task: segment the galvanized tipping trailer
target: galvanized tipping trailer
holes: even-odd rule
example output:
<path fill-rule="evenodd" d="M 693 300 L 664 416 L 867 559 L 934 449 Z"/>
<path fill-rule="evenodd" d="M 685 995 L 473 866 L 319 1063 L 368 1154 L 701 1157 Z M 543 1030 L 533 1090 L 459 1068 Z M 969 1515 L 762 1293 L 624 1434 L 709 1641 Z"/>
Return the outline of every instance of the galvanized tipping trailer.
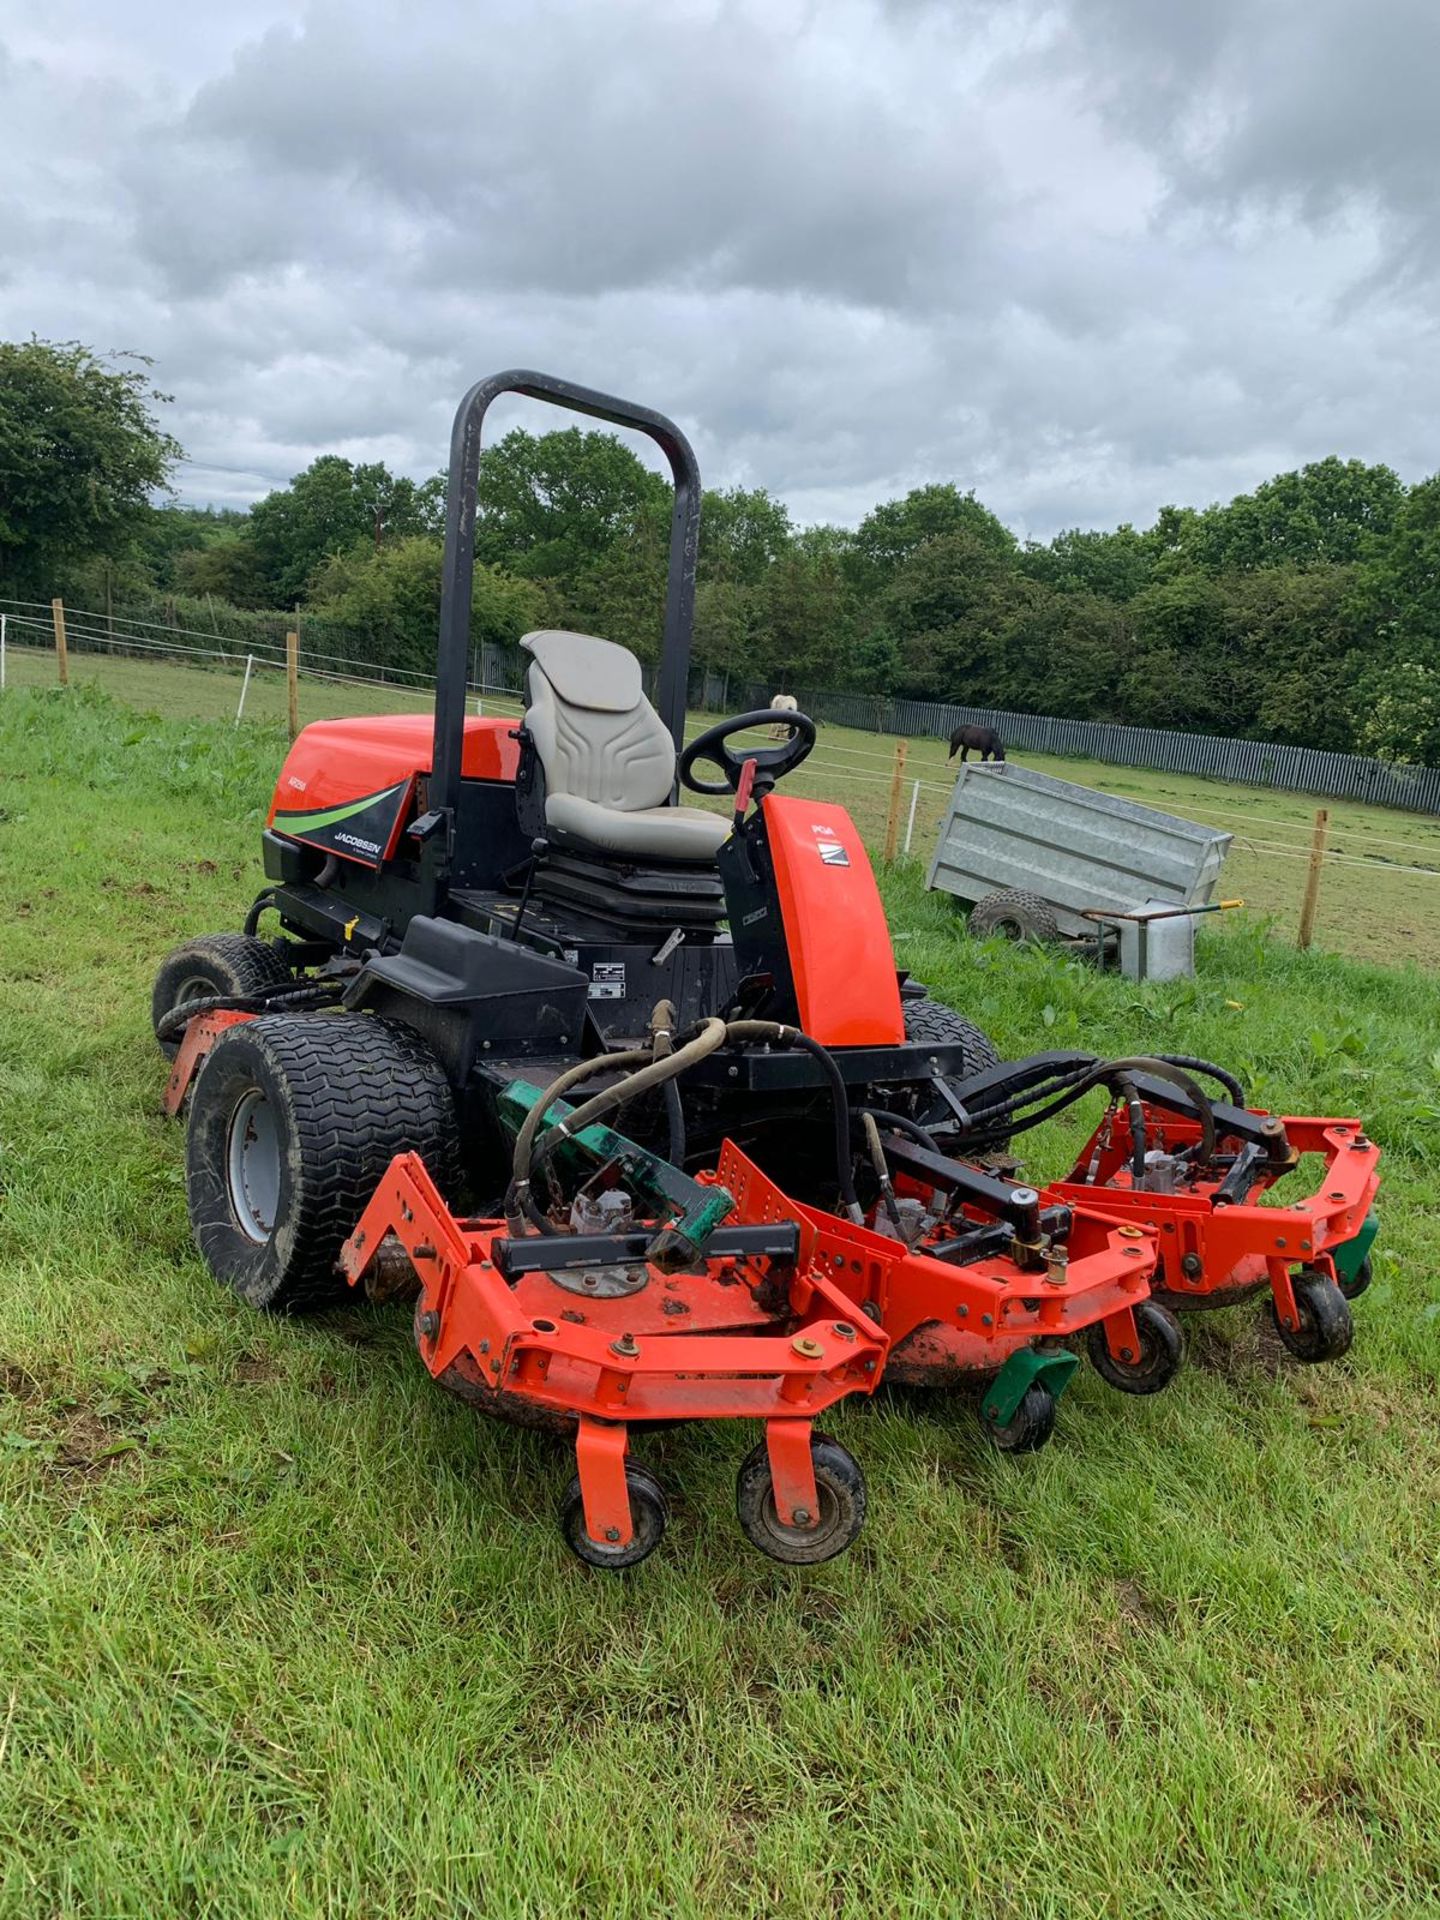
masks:
<path fill-rule="evenodd" d="M 961 766 L 927 877 L 927 887 L 948 892 L 971 907 L 971 931 L 1043 940 L 1084 940 L 1102 952 L 1107 936 L 1118 937 L 1122 966 L 1137 977 L 1190 972 L 1194 912 L 1211 910 L 1230 834 L 1012 763 Z"/>

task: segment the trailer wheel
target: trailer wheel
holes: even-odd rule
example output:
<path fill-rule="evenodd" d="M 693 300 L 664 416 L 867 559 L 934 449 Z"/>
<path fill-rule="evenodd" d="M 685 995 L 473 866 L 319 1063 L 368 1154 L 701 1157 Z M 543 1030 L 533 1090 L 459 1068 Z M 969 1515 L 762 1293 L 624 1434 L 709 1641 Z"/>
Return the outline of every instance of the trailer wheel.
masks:
<path fill-rule="evenodd" d="M 157 1031 L 163 1018 L 187 1001 L 219 995 L 244 996 L 291 981 L 292 971 L 275 948 L 256 938 L 234 934 L 212 934 L 197 937 L 171 952 L 161 964 L 152 990 L 152 1024 Z M 158 1042 L 167 1058 L 174 1058 L 180 1044 L 179 1035 Z"/>
<path fill-rule="evenodd" d="M 1353 1322 L 1347 1301 L 1338 1284 L 1327 1275 L 1313 1269 L 1301 1269 L 1291 1280 L 1300 1322 L 1298 1328 L 1288 1329 L 1281 1324 L 1273 1298 L 1269 1304 L 1272 1324 L 1288 1351 L 1303 1363 L 1314 1364 L 1339 1358 L 1349 1349 L 1353 1338 Z"/>
<path fill-rule="evenodd" d="M 811 1435 L 812 1459 L 820 1512 L 813 1528 L 787 1527 L 780 1522 L 776 1508 L 768 1449 L 763 1440 L 742 1462 L 736 1481 L 737 1513 L 741 1529 L 751 1544 L 771 1558 L 787 1564 L 814 1565 L 830 1560 L 848 1548 L 859 1535 L 865 1520 L 867 1497 L 863 1472 L 852 1454 L 839 1443 L 821 1434 Z"/>
<path fill-rule="evenodd" d="M 1036 1452 L 1048 1442 L 1053 1432 L 1056 1418 L 1056 1400 L 1050 1390 L 1041 1383 L 1037 1382 L 1028 1387 L 1011 1420 L 1001 1427 L 982 1420 L 984 1430 L 994 1445 L 1002 1451 L 1013 1453 Z"/>
<path fill-rule="evenodd" d="M 1025 890 L 1000 890 L 987 895 L 974 906 L 969 917 L 969 929 L 976 937 L 997 933 L 1015 941 L 1056 942 L 1061 936 L 1053 908 L 1042 896 Z"/>
<path fill-rule="evenodd" d="M 453 1097 L 438 1060 L 410 1031 L 364 1014 L 267 1015 L 231 1028 L 215 1043 L 198 1077 L 190 1104 L 186 1156 L 188 1207 L 196 1243 L 215 1276 L 253 1306 L 282 1313 L 317 1307 L 350 1295 L 337 1266 L 339 1251 L 396 1153 L 418 1152 L 442 1189 L 453 1182 L 458 1142 Z"/>
<path fill-rule="evenodd" d="M 954 1085 L 999 1063 L 999 1051 L 984 1030 L 949 1007 L 927 997 L 904 1004 L 905 1035 L 911 1041 L 964 1046 L 964 1072 L 949 1077 Z"/>
<path fill-rule="evenodd" d="M 1165 1389 L 1181 1368 L 1184 1352 L 1184 1333 L 1176 1317 L 1154 1300 L 1145 1300 L 1134 1306 L 1133 1315 L 1140 1341 L 1140 1350 L 1129 1362 L 1111 1353 L 1102 1323 L 1094 1324 L 1087 1335 L 1087 1345 L 1092 1365 L 1106 1383 L 1119 1391 L 1137 1395 L 1153 1394 Z"/>
<path fill-rule="evenodd" d="M 578 1474 L 571 1480 L 561 1502 L 561 1529 L 567 1545 L 586 1565 L 616 1572 L 636 1565 L 648 1557 L 662 1541 L 668 1520 L 668 1507 L 662 1487 L 655 1477 L 637 1464 L 627 1461 L 624 1469 L 631 1510 L 632 1540 L 620 1547 L 593 1540 L 586 1530 L 583 1496 Z"/>

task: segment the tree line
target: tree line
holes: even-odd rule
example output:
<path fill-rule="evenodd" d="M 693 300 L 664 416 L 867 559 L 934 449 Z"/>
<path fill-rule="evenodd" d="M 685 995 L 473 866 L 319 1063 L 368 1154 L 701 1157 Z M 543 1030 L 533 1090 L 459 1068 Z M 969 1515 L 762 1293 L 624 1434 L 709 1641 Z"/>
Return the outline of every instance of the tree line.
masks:
<path fill-rule="evenodd" d="M 1440 474 L 1407 488 L 1389 467 L 1330 457 L 1278 476 L 1222 506 L 1161 508 L 1152 527 L 1065 531 L 1048 542 L 1021 541 L 969 491 L 943 480 L 874 507 L 855 528 L 796 526 L 784 504 L 760 487 L 704 493 L 693 658 L 716 673 L 786 687 L 843 689 L 1256 738 L 1440 765 Z M 97 605 L 101 590 L 128 604 L 165 595 L 187 608 L 295 609 L 350 637 L 352 657 L 425 673 L 434 663 L 445 486 L 327 454 L 243 513 L 157 504 L 182 451 L 160 425 L 149 365 L 104 359 L 78 344 L 0 343 L 0 593 L 39 599 L 59 590 Z M 474 637 L 506 646 L 535 626 L 570 626 L 615 638 L 653 659 L 662 621 L 670 489 L 613 435 L 573 427 L 536 435 L 517 428 L 481 456 Z"/>

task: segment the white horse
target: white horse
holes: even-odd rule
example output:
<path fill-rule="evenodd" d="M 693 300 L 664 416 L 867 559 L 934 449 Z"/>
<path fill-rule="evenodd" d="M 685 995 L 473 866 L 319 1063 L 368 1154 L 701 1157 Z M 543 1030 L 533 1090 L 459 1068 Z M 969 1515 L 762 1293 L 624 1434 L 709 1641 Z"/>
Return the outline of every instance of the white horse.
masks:
<path fill-rule="evenodd" d="M 795 696 L 781 693 L 773 696 L 769 704 L 771 709 L 779 714 L 798 712 L 798 702 Z M 772 737 L 783 739 L 790 737 L 791 729 L 783 724 L 777 724 L 772 730 Z"/>

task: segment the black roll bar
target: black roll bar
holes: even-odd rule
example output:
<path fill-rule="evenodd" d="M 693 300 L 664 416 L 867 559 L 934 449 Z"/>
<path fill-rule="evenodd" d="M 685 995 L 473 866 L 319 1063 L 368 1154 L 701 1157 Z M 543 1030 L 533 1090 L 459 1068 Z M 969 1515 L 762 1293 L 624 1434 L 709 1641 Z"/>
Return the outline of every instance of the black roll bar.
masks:
<path fill-rule="evenodd" d="M 645 433 L 662 448 L 672 471 L 674 494 L 657 708 L 679 751 L 683 745 L 701 501 L 700 475 L 694 453 L 682 431 L 663 414 L 550 375 L 528 370 L 508 370 L 476 383 L 461 401 L 452 429 L 441 596 L 434 748 L 430 794 L 430 808 L 447 812 L 452 825 L 459 804 L 467 685 L 481 431 L 487 408 L 501 394 L 515 393 Z"/>

